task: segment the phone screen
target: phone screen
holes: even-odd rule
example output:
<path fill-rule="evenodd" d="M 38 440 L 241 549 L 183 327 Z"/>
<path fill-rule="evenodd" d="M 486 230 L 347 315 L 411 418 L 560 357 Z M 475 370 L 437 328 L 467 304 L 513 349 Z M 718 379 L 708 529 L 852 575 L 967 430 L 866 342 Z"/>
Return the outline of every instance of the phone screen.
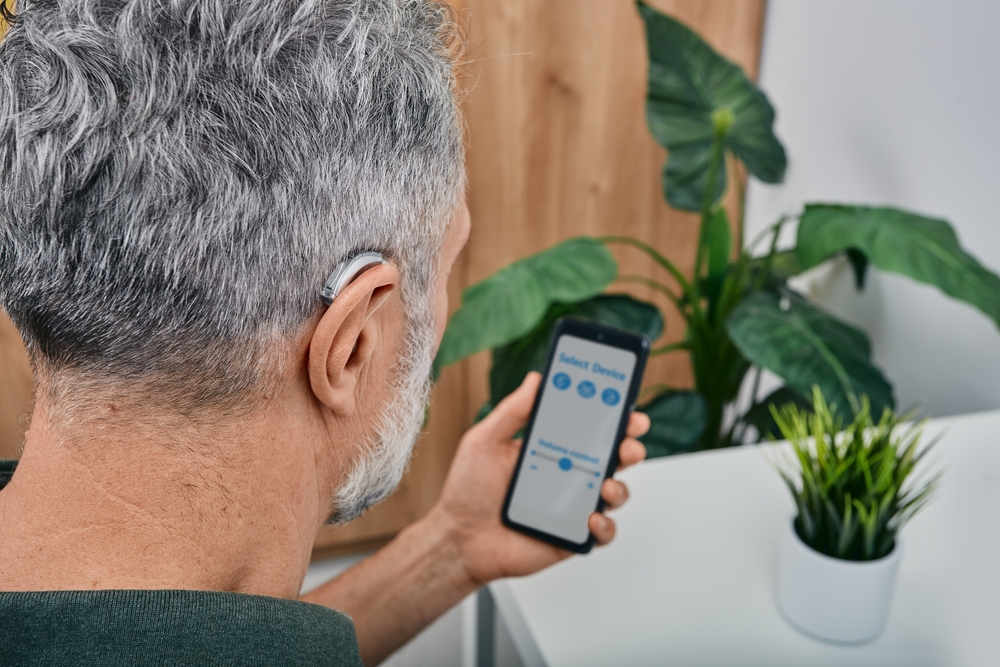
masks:
<path fill-rule="evenodd" d="M 508 505 L 507 516 L 515 523 L 579 544 L 589 539 L 588 517 L 597 507 L 601 484 L 617 442 L 617 437 L 637 360 L 635 352 L 565 334 L 557 340 L 548 375 L 545 379 L 534 420 L 527 437 L 523 459 Z"/>

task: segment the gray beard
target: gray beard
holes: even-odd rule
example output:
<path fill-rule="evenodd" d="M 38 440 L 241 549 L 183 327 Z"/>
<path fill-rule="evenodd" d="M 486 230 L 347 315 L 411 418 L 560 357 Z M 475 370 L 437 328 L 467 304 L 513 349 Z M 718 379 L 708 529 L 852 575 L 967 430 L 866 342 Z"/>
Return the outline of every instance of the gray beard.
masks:
<path fill-rule="evenodd" d="M 335 493 L 332 512 L 327 524 L 343 524 L 361 515 L 364 511 L 385 499 L 394 491 L 407 469 L 410 458 L 424 421 L 431 391 L 431 371 L 435 346 L 433 317 L 428 302 L 415 307 L 404 300 L 408 312 L 405 348 L 396 368 L 391 400 L 380 416 L 375 436 L 365 443 L 346 480 Z"/>

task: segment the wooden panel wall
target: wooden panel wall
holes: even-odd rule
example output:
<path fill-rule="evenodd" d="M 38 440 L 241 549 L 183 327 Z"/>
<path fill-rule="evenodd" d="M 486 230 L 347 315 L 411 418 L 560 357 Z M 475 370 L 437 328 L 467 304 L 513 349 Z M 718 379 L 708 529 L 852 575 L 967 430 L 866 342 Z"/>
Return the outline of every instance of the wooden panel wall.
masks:
<path fill-rule="evenodd" d="M 666 154 L 650 137 L 645 123 L 646 53 L 644 29 L 631 0 L 469 0 L 475 83 L 465 105 L 470 137 L 468 168 L 473 231 L 466 257 L 466 280 L 471 284 L 510 261 L 576 235 L 626 234 L 653 244 L 686 272 L 692 270 L 697 229 L 696 216 L 671 211 L 664 202 L 660 177 Z M 651 3 L 694 27 L 712 44 L 755 75 L 764 7 L 763 1 L 731 0 L 663 0 Z M 688 387 L 692 379 L 685 355 L 677 354 L 652 359 L 646 381 Z M 666 343 L 683 336 L 683 322 L 667 302 L 646 289 L 622 284 L 614 288 L 660 304 L 667 314 Z M 653 276 L 672 283 L 639 251 L 623 250 L 617 253 L 623 273 Z M 484 375 L 489 359 L 484 354 L 474 360 L 470 388 L 474 406 L 486 398 Z"/>
<path fill-rule="evenodd" d="M 19 334 L 5 314 L 0 310 L 0 459 L 18 458 L 31 410 L 33 381 L 29 362 Z"/>
<path fill-rule="evenodd" d="M 452 0 L 467 38 L 463 72 L 470 186 L 468 197 L 474 232 L 449 285 L 453 308 L 458 304 L 460 291 L 506 264 L 569 237 L 582 234 L 629 234 L 650 242 L 685 269 L 690 271 L 697 228 L 695 216 L 673 212 L 664 203 L 659 179 L 666 153 L 652 141 L 645 124 L 646 53 L 643 27 L 632 0 Z M 317 557 L 378 546 L 428 510 L 436 498 L 460 436 L 487 395 L 488 356 L 483 354 L 446 370 L 435 388 L 427 431 L 417 446 L 410 471 L 393 497 L 350 525 L 325 529 L 316 544 Z M 691 25 L 713 45 L 756 76 L 765 0 L 652 0 L 652 4 Z M 29 398 L 21 376 L 4 366 L 4 348 L 23 361 L 16 344 L 0 336 L 0 434 L 8 432 L 17 440 L 17 423 L 11 428 L 8 404 L 16 414 Z M 670 355 L 652 360 L 646 382 L 688 386 L 691 372 L 683 355 Z M 622 284 L 615 287 L 660 304 L 668 316 L 664 343 L 683 336 L 682 322 L 670 306 L 647 291 Z M 641 254 L 623 249 L 618 255 L 624 272 L 666 278 Z M 736 207 L 736 192 L 731 192 L 727 204 Z"/>

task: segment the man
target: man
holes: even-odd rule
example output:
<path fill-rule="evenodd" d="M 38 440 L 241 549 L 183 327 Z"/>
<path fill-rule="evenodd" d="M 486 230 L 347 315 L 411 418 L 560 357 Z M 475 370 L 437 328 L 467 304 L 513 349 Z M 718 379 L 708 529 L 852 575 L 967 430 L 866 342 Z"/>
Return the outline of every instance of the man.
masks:
<path fill-rule="evenodd" d="M 440 499 L 430 513 L 369 559 L 296 602 L 317 531 L 327 521 L 346 522 L 389 494 L 399 481 L 425 414 L 432 358 L 446 322 L 448 273 L 470 230 L 464 199 L 463 148 L 452 73 L 449 14 L 443 6 L 415 0 L 22 0 L 0 54 L 0 300 L 27 344 L 36 374 L 35 406 L 22 457 L 0 496 L 0 662 L 15 664 L 340 664 L 377 663 L 463 597 L 495 578 L 533 573 L 570 555 L 502 527 L 498 515 L 520 444 L 512 438 L 526 421 L 540 378 L 535 374 L 462 439 Z M 363 272 L 326 307 L 318 294 L 333 267 L 363 250 L 383 253 L 387 262 Z M 647 418 L 634 414 L 620 456 L 625 465 L 641 461 Z M 595 512 L 588 524 L 601 545 L 614 537 L 614 522 Z M 612 509 L 628 497 L 622 483 L 608 479 L 601 493 Z"/>

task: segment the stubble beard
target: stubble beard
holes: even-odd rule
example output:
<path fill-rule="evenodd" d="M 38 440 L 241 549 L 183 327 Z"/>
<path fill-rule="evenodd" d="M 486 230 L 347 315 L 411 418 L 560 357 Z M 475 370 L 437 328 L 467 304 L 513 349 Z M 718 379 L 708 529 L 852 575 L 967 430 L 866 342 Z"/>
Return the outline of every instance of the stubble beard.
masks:
<path fill-rule="evenodd" d="M 412 452 L 424 422 L 431 391 L 431 371 L 435 346 L 435 329 L 429 295 L 408 299 L 404 291 L 404 307 L 407 312 L 403 351 L 393 373 L 395 378 L 391 391 L 392 397 L 379 419 L 376 434 L 365 443 L 346 480 L 336 491 L 332 503 L 333 509 L 327 524 L 343 524 L 357 517 L 392 494 L 407 469 Z"/>

